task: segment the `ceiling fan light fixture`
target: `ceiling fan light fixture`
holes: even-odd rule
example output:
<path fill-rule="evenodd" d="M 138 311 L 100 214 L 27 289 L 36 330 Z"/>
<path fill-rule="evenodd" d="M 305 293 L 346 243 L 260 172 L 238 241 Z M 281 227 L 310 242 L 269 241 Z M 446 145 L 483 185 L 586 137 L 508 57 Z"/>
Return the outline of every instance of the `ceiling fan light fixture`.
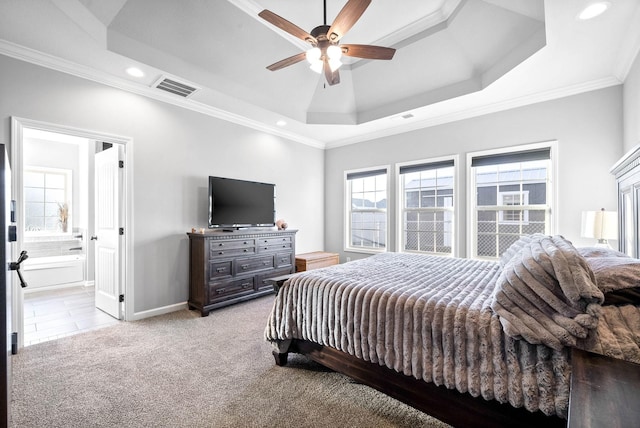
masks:
<path fill-rule="evenodd" d="M 327 47 L 327 54 L 329 58 L 329 59 L 333 60 L 334 59 L 338 60 L 341 58 L 342 54 L 342 50 L 339 46 L 335 45 L 331 45 Z"/>
<path fill-rule="evenodd" d="M 311 63 L 310 68 L 310 69 L 319 74 L 322 73 L 323 68 L 323 64 L 322 60 L 318 59 L 318 60 Z"/>
<path fill-rule="evenodd" d="M 321 56 L 321 52 L 320 48 L 316 47 L 314 47 L 306 51 L 306 58 L 309 63 L 313 65 L 315 63 L 319 61 Z"/>

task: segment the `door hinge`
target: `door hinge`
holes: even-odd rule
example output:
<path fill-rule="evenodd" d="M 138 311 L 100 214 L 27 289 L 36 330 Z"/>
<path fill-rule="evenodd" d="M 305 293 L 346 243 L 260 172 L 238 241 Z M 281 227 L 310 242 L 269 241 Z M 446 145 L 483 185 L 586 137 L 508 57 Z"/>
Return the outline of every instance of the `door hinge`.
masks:
<path fill-rule="evenodd" d="M 124 168 L 124 162 L 125 161 L 121 160 L 119 162 L 119 168 Z"/>
<path fill-rule="evenodd" d="M 16 332 L 12 332 L 11 335 L 11 353 L 12 355 L 16 355 L 18 352 L 18 333 Z"/>
<path fill-rule="evenodd" d="M 120 227 L 122 228 L 119 228 L 119 235 L 124 235 L 124 228 Z"/>
<path fill-rule="evenodd" d="M 119 302 L 124 302 L 124 294 L 120 294 L 119 297 Z"/>

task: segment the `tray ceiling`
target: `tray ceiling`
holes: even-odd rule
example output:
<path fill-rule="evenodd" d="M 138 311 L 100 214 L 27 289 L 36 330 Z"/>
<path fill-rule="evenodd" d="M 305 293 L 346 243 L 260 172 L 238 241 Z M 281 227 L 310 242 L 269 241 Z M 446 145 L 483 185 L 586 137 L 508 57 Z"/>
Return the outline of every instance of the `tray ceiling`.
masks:
<path fill-rule="evenodd" d="M 512 106 L 619 83 L 638 48 L 639 6 L 635 0 L 618 0 L 607 14 L 586 23 L 574 19 L 586 1 L 500 0 L 409 0 L 403 1 L 375 0 L 341 42 L 396 47 L 392 61 L 346 60 L 340 71 L 341 83 L 334 86 L 325 85 L 324 78 L 310 70 L 305 61 L 272 73 L 265 66 L 305 50 L 308 46 L 256 16 L 263 9 L 268 9 L 308 31 L 324 23 L 322 1 L 270 0 L 206 1 L 142 0 L 53 0 L 44 5 L 36 0 L 3 2 L 0 23 L 0 53 L 25 57 L 68 72 L 95 74 L 117 86 L 156 97 L 190 108 L 320 147 L 345 144 Z M 198 88 L 188 99 L 177 99 L 178 95 L 152 93 L 154 83 L 168 77 Z M 327 20 L 329 25 L 347 0 L 327 0 Z M 134 64 L 146 72 L 142 80 L 125 75 L 123 69 Z M 275 127 L 277 119 L 288 122 L 285 128 Z M 31 22 L 32 32 L 16 22 Z"/>

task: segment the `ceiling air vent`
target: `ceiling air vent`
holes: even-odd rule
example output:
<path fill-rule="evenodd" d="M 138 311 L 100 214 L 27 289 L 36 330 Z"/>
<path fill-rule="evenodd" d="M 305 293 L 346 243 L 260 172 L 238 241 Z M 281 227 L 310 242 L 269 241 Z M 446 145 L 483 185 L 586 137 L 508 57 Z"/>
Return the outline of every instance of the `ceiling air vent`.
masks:
<path fill-rule="evenodd" d="M 198 88 L 189 83 L 181 82 L 174 78 L 170 78 L 165 76 L 163 76 L 155 82 L 152 86 L 164 91 L 172 93 L 182 97 L 188 97 L 194 93 Z"/>

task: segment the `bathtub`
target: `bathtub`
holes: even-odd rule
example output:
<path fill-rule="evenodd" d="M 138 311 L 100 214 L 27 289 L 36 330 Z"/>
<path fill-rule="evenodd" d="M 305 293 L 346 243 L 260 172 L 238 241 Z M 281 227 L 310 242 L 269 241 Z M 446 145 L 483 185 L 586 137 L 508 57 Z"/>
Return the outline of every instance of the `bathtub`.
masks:
<path fill-rule="evenodd" d="M 29 258 L 22 263 L 21 268 L 24 278 L 28 285 L 25 291 L 40 289 L 48 287 L 67 285 L 83 285 L 85 282 L 85 254 L 75 254 L 71 255 Z"/>

